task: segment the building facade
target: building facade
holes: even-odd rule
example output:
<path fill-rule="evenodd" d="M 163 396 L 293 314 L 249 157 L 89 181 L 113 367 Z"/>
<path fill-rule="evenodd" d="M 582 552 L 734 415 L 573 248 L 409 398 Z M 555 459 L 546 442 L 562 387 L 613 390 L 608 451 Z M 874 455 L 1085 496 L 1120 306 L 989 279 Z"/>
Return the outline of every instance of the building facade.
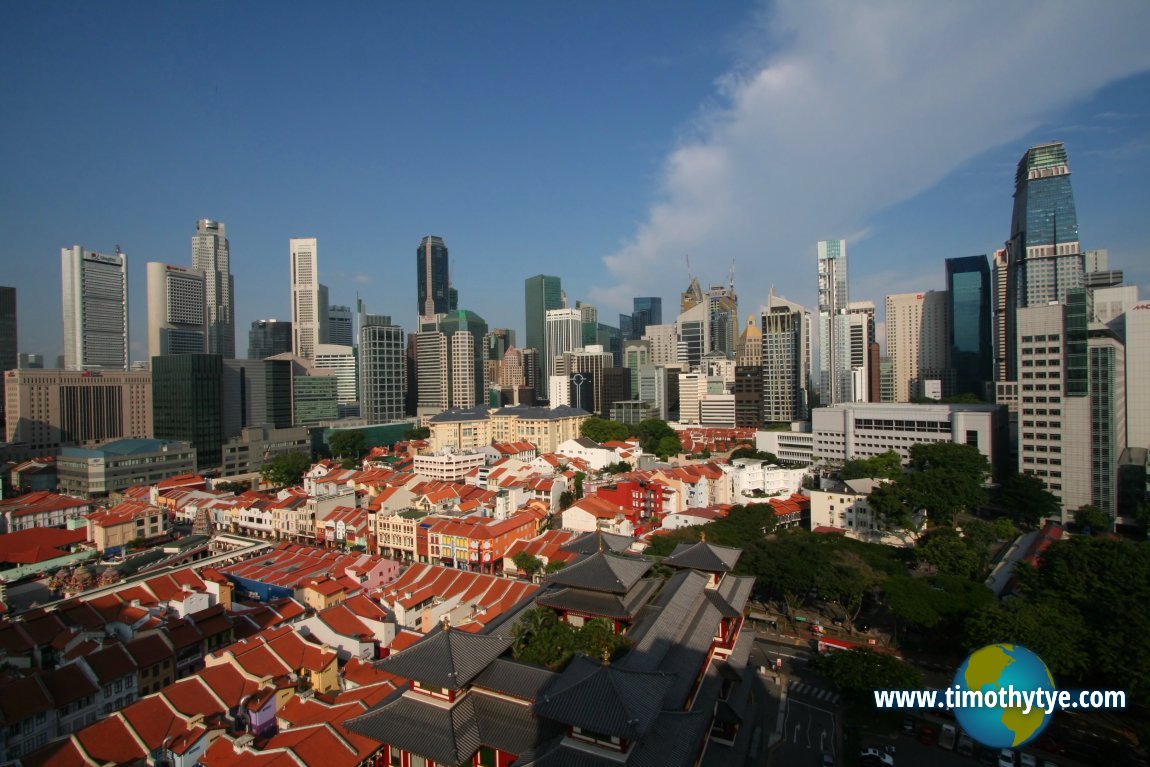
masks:
<path fill-rule="evenodd" d="M 915 398 L 926 396 L 925 381 L 929 379 L 944 379 L 948 377 L 949 332 L 947 319 L 948 295 L 944 290 L 890 295 L 886 297 L 886 328 L 887 354 L 893 363 L 894 397 L 895 402 L 907 402 Z"/>
<path fill-rule="evenodd" d="M 452 299 L 448 250 L 442 238 L 429 235 L 423 237 L 417 249 L 417 317 L 430 317 L 440 314 L 445 314 L 456 309 L 456 304 Z"/>
<path fill-rule="evenodd" d="M 5 372 L 6 442 L 25 444 L 34 450 L 51 452 L 63 445 L 89 447 L 110 440 L 125 438 L 151 438 L 153 429 L 152 412 L 152 374 L 146 371 L 78 371 L 24 369 Z"/>
<path fill-rule="evenodd" d="M 291 291 L 292 307 L 292 351 L 296 356 L 310 360 L 314 359 L 315 349 L 325 336 L 328 305 L 326 291 L 319 283 L 318 260 L 318 246 L 316 238 L 291 238 L 290 243 Z"/>
<path fill-rule="evenodd" d="M 63 447 L 57 463 L 59 488 L 66 494 L 86 498 L 106 497 L 137 485 L 150 485 L 167 478 L 197 472 L 196 450 L 186 442 L 157 439 L 127 439 L 113 441 L 94 448 Z"/>
<path fill-rule="evenodd" d="M 127 369 L 129 364 L 127 276 L 127 255 L 118 251 L 111 256 L 86 250 L 78 246 L 61 249 L 64 350 L 64 366 L 69 370 L 81 370 L 86 368 Z"/>
<path fill-rule="evenodd" d="M 992 304 L 990 270 L 986 255 L 946 259 L 947 328 L 950 366 L 955 372 L 955 388 L 957 394 L 973 394 L 983 399 L 989 399 L 988 387 L 993 379 L 993 354 L 991 324 L 991 310 Z"/>
<path fill-rule="evenodd" d="M 817 242 L 818 297 L 818 326 L 820 353 L 819 374 L 819 399 L 824 406 L 853 400 L 849 358 L 847 308 L 849 303 L 846 240 L 829 240 Z"/>
<path fill-rule="evenodd" d="M 810 410 L 810 384 L 812 368 L 811 327 L 810 311 L 800 305 L 777 296 L 771 291 L 765 311 L 760 315 L 762 342 L 763 422 L 788 422 L 808 419 Z"/>
<path fill-rule="evenodd" d="M 536 390 L 541 398 L 547 394 L 547 352 L 546 348 L 547 330 L 547 311 L 564 308 L 563 295 L 560 277 L 540 274 L 525 279 L 525 347 L 539 351 L 542 355 L 542 359 L 538 359 L 535 374 L 541 388 Z"/>
<path fill-rule="evenodd" d="M 148 262 L 146 266 L 148 314 L 148 358 L 170 354 L 204 353 L 206 349 L 207 321 L 205 278 L 203 272 L 156 262 Z"/>
<path fill-rule="evenodd" d="M 400 420 L 405 418 L 406 376 L 406 344 L 403 328 L 392 324 L 389 317 L 365 315 L 366 319 L 361 322 L 359 345 L 359 377 L 361 416 L 369 423 L 383 423 Z"/>
<path fill-rule="evenodd" d="M 285 353 L 292 353 L 292 325 L 290 321 L 281 321 L 274 319 L 252 321 L 249 333 L 248 359 L 261 359 Z"/>
<path fill-rule="evenodd" d="M 204 275 L 206 318 L 206 343 L 204 351 L 208 353 L 219 354 L 226 359 L 235 359 L 234 287 L 233 278 L 230 272 L 230 248 L 224 223 L 202 218 L 197 223 L 197 230 L 192 239 L 192 267 Z"/>

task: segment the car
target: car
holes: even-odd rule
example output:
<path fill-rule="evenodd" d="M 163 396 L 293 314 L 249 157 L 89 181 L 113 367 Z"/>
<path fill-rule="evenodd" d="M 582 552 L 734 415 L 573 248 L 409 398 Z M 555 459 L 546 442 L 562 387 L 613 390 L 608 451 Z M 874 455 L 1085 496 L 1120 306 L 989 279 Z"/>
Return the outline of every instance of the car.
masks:
<path fill-rule="evenodd" d="M 902 722 L 902 733 L 909 735 L 913 735 L 915 731 L 915 720 L 911 717 L 905 717 Z"/>
<path fill-rule="evenodd" d="M 1002 748 L 998 754 L 998 767 L 1016 767 L 1016 754 L 1012 749 Z"/>
<path fill-rule="evenodd" d="M 959 755 L 966 756 L 973 756 L 974 750 L 974 746 L 972 738 L 964 732 L 959 735 L 956 747 L 956 751 Z"/>
<path fill-rule="evenodd" d="M 979 751 L 978 758 L 979 764 L 983 767 L 997 767 L 998 763 L 998 756 L 996 751 L 985 748 Z"/>
<path fill-rule="evenodd" d="M 822 767 L 836 767 L 835 759 L 833 754 L 829 752 L 823 752 L 822 755 L 822 762 L 821 760 Z"/>
<path fill-rule="evenodd" d="M 954 748 L 957 736 L 957 732 L 955 726 L 950 724 L 943 724 L 938 741 L 938 745 L 943 749 L 950 750 Z"/>
<path fill-rule="evenodd" d="M 859 757 L 859 764 L 869 767 L 873 765 L 876 767 L 894 767 L 894 755 L 874 747 L 869 747 L 862 750 Z"/>
<path fill-rule="evenodd" d="M 925 724 L 920 727 L 918 737 L 919 741 L 927 745 L 934 745 L 937 739 L 937 731 L 935 727 L 929 724 Z"/>
<path fill-rule="evenodd" d="M 1038 761 L 1036 756 L 1029 753 L 1023 752 L 1018 754 L 1021 767 L 1038 767 Z"/>

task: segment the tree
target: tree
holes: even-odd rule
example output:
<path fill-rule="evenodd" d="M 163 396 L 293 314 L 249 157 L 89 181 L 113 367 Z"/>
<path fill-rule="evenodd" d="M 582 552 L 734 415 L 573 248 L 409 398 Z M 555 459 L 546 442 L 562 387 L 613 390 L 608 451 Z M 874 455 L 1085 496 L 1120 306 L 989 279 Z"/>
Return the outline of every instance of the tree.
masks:
<path fill-rule="evenodd" d="M 660 441 L 666 437 L 677 437 L 674 431 L 666 422 L 659 419 L 646 419 L 638 424 L 635 428 L 635 432 L 640 441 L 640 445 L 643 451 L 650 454 L 657 454 Z"/>
<path fill-rule="evenodd" d="M 819 658 L 817 664 L 818 670 L 847 696 L 857 699 L 867 697 L 876 689 L 914 689 L 922 686 L 922 676 L 915 668 L 895 657 L 860 648 L 834 652 Z"/>
<path fill-rule="evenodd" d="M 1057 498 L 1047 490 L 1044 482 L 1038 477 L 1028 474 L 1011 474 L 1003 480 L 995 494 L 996 504 L 1004 511 L 1012 515 L 1020 524 L 1030 527 L 1038 526 L 1046 518 L 1060 516 L 1061 506 Z"/>
<path fill-rule="evenodd" d="M 925 510 L 933 524 L 947 520 L 952 526 L 956 523 L 959 512 L 977 509 L 986 503 L 985 483 L 990 473 L 989 461 L 975 446 L 948 442 L 914 444 L 910 450 L 912 472 L 901 479 L 908 500 L 917 509 Z"/>
<path fill-rule="evenodd" d="M 743 446 L 732 451 L 730 455 L 730 460 L 742 458 L 749 458 L 766 461 L 772 464 L 779 464 L 781 463 L 777 456 L 767 451 L 762 451 L 750 446 Z"/>
<path fill-rule="evenodd" d="M 260 470 L 261 475 L 265 481 L 274 487 L 280 488 L 293 486 L 299 483 L 303 475 L 311 465 L 311 459 L 307 454 L 301 451 L 294 451 L 281 454 L 264 463 Z"/>
<path fill-rule="evenodd" d="M 671 436 L 665 436 L 660 438 L 653 452 L 661 459 L 665 459 L 679 454 L 682 450 L 681 442 L 677 435 L 672 434 Z"/>
<path fill-rule="evenodd" d="M 1110 529 L 1110 517 L 1101 509 L 1094 505 L 1086 504 L 1074 511 L 1074 522 L 1080 530 L 1095 535 L 1106 532 Z"/>
<path fill-rule="evenodd" d="M 931 628 L 937 625 L 942 617 L 938 610 L 936 593 L 925 579 L 906 576 L 897 576 L 887 580 L 884 587 L 884 594 L 887 605 L 894 617 L 904 624 L 909 624 L 922 628 Z"/>
<path fill-rule="evenodd" d="M 549 573 L 553 573 L 557 572 L 565 567 L 567 563 L 562 560 L 550 560 L 544 568 L 544 572 Z"/>
<path fill-rule="evenodd" d="M 544 565 L 542 561 L 537 557 L 525 551 L 521 551 L 512 556 L 512 561 L 518 569 L 530 578 L 543 569 Z"/>
<path fill-rule="evenodd" d="M 627 425 L 611 420 L 592 416 L 584 421 L 580 428 L 580 435 L 601 444 L 605 442 L 627 440 L 631 435 L 631 429 Z"/>
<path fill-rule="evenodd" d="M 936 568 L 938 572 L 970 579 L 976 578 L 981 574 L 982 566 L 986 559 L 986 550 L 984 546 L 980 554 L 976 546 L 963 539 L 954 528 L 942 527 L 931 530 L 917 543 L 915 550 L 919 560 Z"/>
<path fill-rule="evenodd" d="M 583 485 L 586 475 L 583 471 L 577 471 L 574 475 L 574 496 L 575 500 L 582 499 L 584 495 L 583 490 Z"/>
<path fill-rule="evenodd" d="M 868 505 L 882 523 L 889 528 L 904 530 L 910 532 L 918 531 L 918 524 L 915 518 L 916 510 L 910 505 L 902 487 L 895 483 L 889 482 L 882 484 L 876 485 L 867 499 Z"/>
<path fill-rule="evenodd" d="M 560 494 L 559 503 L 560 511 L 564 511 L 572 505 L 576 499 L 571 491 L 564 491 Z"/>
<path fill-rule="evenodd" d="M 895 451 L 891 450 L 873 457 L 865 459 L 853 459 L 845 462 L 839 476 L 845 480 L 867 478 L 877 478 L 896 479 L 902 476 L 903 472 L 902 456 Z"/>
<path fill-rule="evenodd" d="M 430 437 L 430 427 L 414 427 L 414 428 L 407 430 L 404 435 L 404 441 L 425 440 Z"/>
<path fill-rule="evenodd" d="M 997 540 L 1011 541 L 1017 536 L 1018 532 L 1012 521 L 1006 517 L 998 517 L 993 524 L 993 529 Z"/>
<path fill-rule="evenodd" d="M 357 459 L 366 453 L 366 436 L 362 430 L 342 430 L 333 432 L 328 441 L 332 454 L 337 457 L 347 458 L 349 457 Z"/>

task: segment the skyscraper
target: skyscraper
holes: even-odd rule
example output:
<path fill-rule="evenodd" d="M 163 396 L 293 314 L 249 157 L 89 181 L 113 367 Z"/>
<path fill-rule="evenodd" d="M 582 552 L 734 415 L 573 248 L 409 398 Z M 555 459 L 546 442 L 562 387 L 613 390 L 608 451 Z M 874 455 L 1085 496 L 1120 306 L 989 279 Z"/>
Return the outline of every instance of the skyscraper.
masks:
<path fill-rule="evenodd" d="M 422 238 L 417 250 L 417 313 L 421 318 L 447 313 L 456 307 L 452 304 L 448 250 L 441 237 L 429 235 Z"/>
<path fill-rule="evenodd" d="M 385 423 L 400 420 L 405 416 L 406 380 L 406 344 L 403 328 L 393 324 L 389 316 L 364 314 L 361 305 L 358 358 L 361 416 L 369 423 Z"/>
<path fill-rule="evenodd" d="M 706 295 L 710 313 L 709 324 L 709 351 L 722 353 L 728 357 L 733 357 L 739 332 L 738 303 L 733 284 L 726 286 L 711 286 Z"/>
<path fill-rule="evenodd" d="M 485 365 L 485 339 L 488 329 L 485 321 L 473 312 L 466 310 L 458 310 L 439 317 L 424 317 L 420 332 L 415 334 L 418 401 L 417 409 L 420 415 L 433 415 L 450 408 L 468 408 L 483 403 L 486 386 L 484 371 Z"/>
<path fill-rule="evenodd" d="M 818 241 L 817 247 L 818 269 L 818 311 L 820 356 L 819 377 L 819 391 L 822 405 L 826 406 L 854 400 L 849 354 L 849 324 L 846 313 L 849 302 L 847 272 L 847 256 L 845 240 Z"/>
<path fill-rule="evenodd" d="M 249 333 L 248 359 L 264 359 L 268 357 L 292 351 L 292 322 L 269 319 L 252 321 Z"/>
<path fill-rule="evenodd" d="M 18 368 L 17 330 L 17 301 L 15 288 L 0 286 L 0 372 Z M 0 410 L 4 406 L 0 401 Z"/>
<path fill-rule="evenodd" d="M 225 438 L 223 420 L 223 358 L 216 354 L 186 354 L 161 356 L 152 359 L 152 384 L 153 436 L 158 439 L 186 440 L 196 448 L 197 468 L 201 470 L 218 467 L 222 464 L 222 446 Z"/>
<path fill-rule="evenodd" d="M 776 296 L 772 288 L 768 298 L 768 302 L 761 316 L 762 362 L 762 417 L 764 422 L 786 422 L 809 419 L 810 411 L 809 383 L 811 378 L 811 320 L 809 310 L 798 304 Z"/>
<path fill-rule="evenodd" d="M 207 322 L 205 279 L 204 272 L 156 262 L 148 262 L 146 266 L 148 313 L 148 358 L 165 355 L 205 353 L 208 327 Z"/>
<path fill-rule="evenodd" d="M 1052 302 L 1065 302 L 1068 291 L 1084 287 L 1084 260 L 1080 245 L 1076 209 L 1071 185 L 1067 154 L 1063 142 L 1052 142 L 1029 148 L 1018 163 L 1015 180 L 1014 202 L 1010 237 L 1005 247 L 1006 275 L 1005 296 L 995 302 L 1005 309 L 997 320 L 1006 325 L 998 335 L 1004 338 L 1008 347 L 1005 355 L 999 355 L 1007 365 L 1006 375 L 995 376 L 998 380 L 1017 381 L 1016 354 L 1015 309 L 1047 305 Z"/>
<path fill-rule="evenodd" d="M 632 334 L 630 338 L 634 340 L 640 339 L 649 325 L 662 323 L 662 297 L 634 297 L 633 302 L 633 312 L 631 316 L 631 328 Z"/>
<path fill-rule="evenodd" d="M 340 417 L 352 417 L 358 414 L 358 385 L 357 360 L 354 349 L 351 345 L 320 344 L 315 347 L 314 367 L 319 370 L 332 370 L 337 380 L 337 401 Z"/>
<path fill-rule="evenodd" d="M 955 372 L 956 393 L 970 393 L 985 399 L 988 395 L 987 387 L 993 376 L 993 351 L 991 345 L 991 305 L 990 272 L 986 255 L 946 259 L 945 265 L 948 302 L 948 342 L 951 366 Z"/>
<path fill-rule="evenodd" d="M 127 256 L 118 250 L 115 254 L 107 255 L 85 250 L 78 246 L 61 249 L 62 274 L 64 351 L 64 366 L 72 371 L 94 366 L 109 369 L 128 369 L 128 341 Z"/>
<path fill-rule="evenodd" d="M 352 311 L 349 306 L 328 306 L 327 334 L 325 343 L 346 346 L 353 346 L 355 337 L 353 323 Z"/>
<path fill-rule="evenodd" d="M 205 289 L 206 317 L 206 352 L 220 355 L 227 359 L 235 358 L 234 293 L 233 279 L 230 270 L 230 253 L 225 224 L 207 219 L 197 221 L 197 232 L 192 238 L 192 268 L 203 273 Z"/>
<path fill-rule="evenodd" d="M 545 344 L 547 333 L 547 325 L 546 312 L 564 307 L 560 277 L 540 274 L 525 279 L 525 348 L 534 349 L 541 353 L 537 356 L 538 367 L 533 375 L 539 380 L 543 391 L 536 391 L 540 398 L 546 397 L 547 383 L 545 379 L 547 368 Z"/>
<path fill-rule="evenodd" d="M 886 350 L 894 365 L 895 402 L 908 402 L 917 397 L 927 396 L 924 386 L 926 380 L 942 379 L 944 383 L 944 394 L 949 394 L 951 389 L 948 359 L 948 324 L 947 319 L 948 295 L 944 290 L 891 295 L 886 297 Z"/>
<path fill-rule="evenodd" d="M 291 238 L 290 243 L 290 259 L 291 273 L 293 354 L 309 360 L 314 359 L 315 348 L 322 341 L 327 312 L 327 301 L 318 279 L 318 265 L 317 240 L 313 238 Z"/>
<path fill-rule="evenodd" d="M 562 393 L 566 389 L 566 380 L 552 384 L 552 378 L 556 378 L 558 374 L 557 361 L 564 353 L 582 347 L 582 331 L 581 314 L 578 309 L 553 309 L 546 312 L 546 331 L 543 366 L 546 372 L 541 383 L 550 398 L 553 386 L 560 386 L 558 398 L 563 399 Z"/>

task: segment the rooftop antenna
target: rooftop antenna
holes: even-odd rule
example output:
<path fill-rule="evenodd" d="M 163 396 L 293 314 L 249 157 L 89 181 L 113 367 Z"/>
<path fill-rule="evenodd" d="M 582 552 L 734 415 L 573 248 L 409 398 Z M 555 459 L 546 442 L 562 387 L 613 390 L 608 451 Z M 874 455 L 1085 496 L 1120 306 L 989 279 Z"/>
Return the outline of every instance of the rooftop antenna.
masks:
<path fill-rule="evenodd" d="M 685 255 L 688 278 L 688 283 L 690 283 L 694 278 L 692 273 L 690 261 L 689 254 Z"/>
<path fill-rule="evenodd" d="M 730 293 L 733 297 L 735 290 L 734 292 L 735 272 L 735 261 L 736 260 L 732 259 L 729 274 L 729 285 Z"/>

